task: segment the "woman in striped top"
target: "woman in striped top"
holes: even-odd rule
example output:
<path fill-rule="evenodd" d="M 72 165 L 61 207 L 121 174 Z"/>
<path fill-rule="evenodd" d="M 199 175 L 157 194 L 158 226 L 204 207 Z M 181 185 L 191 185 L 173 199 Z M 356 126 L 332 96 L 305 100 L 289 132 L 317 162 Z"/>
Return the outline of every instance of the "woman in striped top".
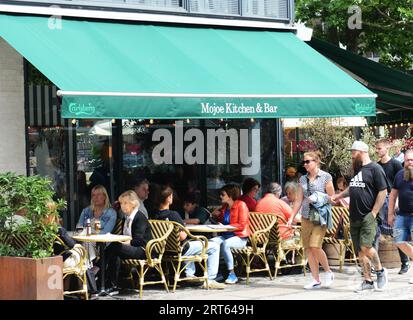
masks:
<path fill-rule="evenodd" d="M 300 178 L 298 192 L 297 200 L 293 208 L 292 214 L 288 222 L 291 225 L 295 216 L 301 208 L 302 219 L 301 220 L 302 225 L 301 236 L 308 260 L 313 280 L 303 288 L 307 289 L 316 289 L 321 288 L 321 283 L 319 275 L 319 265 L 320 263 L 325 271 L 325 277 L 323 281 L 323 286 L 328 287 L 332 284 L 334 277 L 328 264 L 328 260 L 326 255 L 322 248 L 323 240 L 327 229 L 327 225 L 320 225 L 314 224 L 309 220 L 310 206 L 309 196 L 315 192 L 327 194 L 330 198 L 334 193 L 334 186 L 332 180 L 332 176 L 328 173 L 320 169 L 321 158 L 318 152 L 305 152 L 303 164 L 308 173 Z"/>

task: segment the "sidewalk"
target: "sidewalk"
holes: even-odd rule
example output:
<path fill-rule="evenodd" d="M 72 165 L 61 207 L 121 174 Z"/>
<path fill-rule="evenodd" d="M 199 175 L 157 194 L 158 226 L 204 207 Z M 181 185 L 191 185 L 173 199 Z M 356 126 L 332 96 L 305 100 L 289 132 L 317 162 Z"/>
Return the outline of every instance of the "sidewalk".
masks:
<path fill-rule="evenodd" d="M 338 267 L 331 267 L 335 275 L 335 281 L 330 289 L 304 290 L 303 287 L 309 280 L 309 275 L 307 272 L 307 278 L 302 275 L 287 275 L 279 276 L 271 281 L 268 277 L 264 277 L 264 274 L 259 274 L 250 278 L 250 284 L 246 286 L 245 279 L 234 285 L 228 285 L 224 290 L 206 290 L 199 287 L 185 287 L 177 288 L 175 293 L 169 292 L 168 294 L 163 288 L 148 285 L 144 287 L 143 300 L 259 300 L 391 300 L 395 299 L 400 300 L 413 300 L 413 284 L 408 283 L 409 279 L 413 276 L 413 270 L 403 275 L 398 274 L 399 269 L 389 269 L 389 283 L 383 292 L 372 291 L 372 292 L 356 293 L 352 291 L 360 284 L 362 280 L 361 276 L 354 266 L 345 266 L 342 273 L 338 273 Z M 127 292 L 121 292 L 117 297 L 129 300 L 140 300 L 137 291 L 128 290 Z M 103 300 L 111 299 L 111 297 L 98 297 Z"/>

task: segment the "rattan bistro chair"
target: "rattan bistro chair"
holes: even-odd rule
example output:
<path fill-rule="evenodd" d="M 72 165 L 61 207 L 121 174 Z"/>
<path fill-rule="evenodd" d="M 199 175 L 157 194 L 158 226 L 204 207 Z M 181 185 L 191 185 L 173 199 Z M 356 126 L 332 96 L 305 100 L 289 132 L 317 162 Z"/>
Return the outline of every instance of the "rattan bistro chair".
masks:
<path fill-rule="evenodd" d="M 300 235 L 301 226 L 293 226 L 294 230 L 294 235 L 287 239 L 282 239 L 280 232 L 279 225 L 281 223 L 285 225 L 287 223 L 283 217 L 277 216 L 277 220 L 271 230 L 267 253 L 269 254 L 272 253 L 274 257 L 275 261 L 275 268 L 274 277 L 276 277 L 279 269 L 295 267 L 296 266 L 301 266 L 303 269 L 304 277 L 306 274 L 306 268 L 307 260 L 305 256 L 305 252 L 302 243 Z M 289 254 L 293 255 L 291 261 L 288 261 L 287 256 Z M 285 262 L 282 266 L 280 263 L 284 261 Z"/>
<path fill-rule="evenodd" d="M 169 221 L 153 220 L 149 220 L 151 227 L 152 238 L 146 245 L 145 250 L 147 259 L 122 259 L 122 264 L 129 267 L 129 279 L 133 282 L 132 268 L 136 266 L 139 278 L 139 297 L 142 298 L 143 292 L 143 286 L 150 284 L 156 284 L 160 283 L 164 284 L 166 291 L 169 292 L 166 280 L 162 267 L 162 261 L 166 246 L 167 239 L 170 235 L 173 229 L 173 225 Z M 150 281 L 145 281 L 145 276 L 150 269 L 155 269 L 159 274 L 162 280 Z"/>
<path fill-rule="evenodd" d="M 328 244 L 334 244 L 339 246 L 338 254 L 339 264 L 339 271 L 342 272 L 344 263 L 346 262 L 355 263 L 357 267 L 357 255 L 352 242 L 350 234 L 350 227 L 349 212 L 347 208 L 337 206 L 333 206 L 332 210 L 333 228 L 327 230 L 326 235 L 323 240 L 323 243 Z M 339 235 L 339 228 L 342 228 L 342 234 Z M 347 251 L 350 254 L 349 258 L 346 258 Z"/>
<path fill-rule="evenodd" d="M 71 249 L 67 246 L 65 244 L 61 238 L 57 236 L 55 242 L 63 246 L 64 250 L 60 254 L 66 251 L 71 251 L 75 254 L 79 254 L 80 258 L 79 262 L 73 267 L 63 267 L 63 280 L 70 276 L 73 276 L 80 281 L 81 285 L 80 284 L 80 289 L 71 291 L 64 291 L 63 294 L 65 295 L 80 294 L 84 294 L 85 300 L 89 300 L 88 299 L 87 276 L 86 275 L 88 269 L 86 262 L 88 258 L 87 250 L 81 245 L 77 245 Z"/>
<path fill-rule="evenodd" d="M 231 249 L 231 252 L 236 256 L 240 256 L 243 265 L 246 267 L 246 277 L 247 275 L 246 283 L 249 284 L 249 279 L 250 273 L 267 271 L 270 278 L 272 281 L 272 277 L 266 254 L 267 252 L 267 246 L 271 230 L 276 222 L 277 218 L 274 214 L 268 213 L 264 213 L 250 212 L 250 225 L 251 233 L 249 237 L 249 242 L 246 247 L 239 249 Z M 255 258 L 260 259 L 257 261 L 264 263 L 264 268 L 250 268 Z"/>
<path fill-rule="evenodd" d="M 183 281 L 203 281 L 207 289 L 208 287 L 207 260 L 207 254 L 208 240 L 205 236 L 197 235 L 199 236 L 192 235 L 188 229 L 181 225 L 173 221 L 169 221 L 174 227 L 167 240 L 164 261 L 173 268 L 174 274 L 173 293 L 176 289 L 177 283 Z M 186 241 L 196 240 L 194 241 L 201 241 L 202 245 L 202 249 L 200 253 L 196 255 L 185 256 L 184 253 L 185 246 L 180 243 L 179 236 L 181 231 L 185 232 L 187 235 Z M 181 274 L 185 271 L 187 264 L 191 262 L 197 263 L 202 271 L 202 275 L 188 278 L 184 277 L 181 278 Z"/>

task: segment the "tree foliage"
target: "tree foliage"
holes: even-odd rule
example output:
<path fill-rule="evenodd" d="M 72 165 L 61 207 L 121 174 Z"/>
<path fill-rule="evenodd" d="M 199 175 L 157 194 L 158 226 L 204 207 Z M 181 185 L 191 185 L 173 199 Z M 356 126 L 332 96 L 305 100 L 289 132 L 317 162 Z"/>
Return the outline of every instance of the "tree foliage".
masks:
<path fill-rule="evenodd" d="M 343 176 L 348 178 L 352 176 L 351 154 L 348 150 L 356 139 L 354 131 L 352 127 L 344 127 L 332 125 L 332 119 L 320 118 L 304 119 L 304 126 L 307 137 L 307 140 L 311 141 L 315 147 L 315 149 L 320 151 L 322 155 L 322 161 L 324 162 L 323 169 L 324 169 L 335 176 Z M 375 144 L 377 139 L 372 130 L 368 127 L 362 127 L 361 140 L 369 146 L 369 154 L 372 160 L 377 160 L 375 152 Z"/>
<path fill-rule="evenodd" d="M 315 37 L 326 40 L 336 45 L 342 44 L 346 46 L 349 51 L 359 54 L 377 53 L 380 57 L 380 62 L 391 67 L 404 71 L 411 69 L 413 65 L 413 0 L 332 0 L 296 0 L 296 19 L 302 21 L 308 26 L 313 28 Z M 361 11 L 361 29 L 354 28 L 354 22 L 358 17 L 357 6 Z"/>
<path fill-rule="evenodd" d="M 19 235 L 23 235 L 28 241 L 27 246 L 23 248 L 16 248 L 7 242 L 0 241 L 0 255 L 17 256 L 36 258 L 41 258 L 48 257 L 53 255 L 53 245 L 58 227 L 57 223 L 58 215 L 58 210 L 62 209 L 66 204 L 64 200 L 53 201 L 54 192 L 51 188 L 51 181 L 46 178 L 38 176 L 18 176 L 13 173 L 0 174 L 0 236 L 4 239 L 9 239 L 14 236 Z M 13 214 L 23 210 L 26 212 L 25 217 L 28 221 L 28 223 L 6 227 L 6 221 L 12 221 Z"/>

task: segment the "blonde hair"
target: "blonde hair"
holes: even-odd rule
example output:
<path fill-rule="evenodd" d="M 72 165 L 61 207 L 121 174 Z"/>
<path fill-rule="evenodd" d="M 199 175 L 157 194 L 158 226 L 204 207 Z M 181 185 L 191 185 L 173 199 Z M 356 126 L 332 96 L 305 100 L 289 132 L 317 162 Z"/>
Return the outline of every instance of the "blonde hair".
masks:
<path fill-rule="evenodd" d="M 96 186 L 92 188 L 91 193 L 92 193 L 95 191 L 99 191 L 103 193 L 105 197 L 105 199 L 104 208 L 106 209 L 111 207 L 111 203 L 110 203 L 108 194 L 105 187 L 101 185 L 96 185 Z M 95 208 L 95 206 L 92 200 L 91 199 L 90 207 L 93 212 Z"/>
<path fill-rule="evenodd" d="M 135 191 L 131 190 L 128 190 L 124 192 L 119 196 L 119 202 L 121 199 L 125 199 L 132 204 L 135 208 L 139 206 L 140 205 L 140 201 Z"/>
<path fill-rule="evenodd" d="M 319 165 L 324 162 L 321 161 L 321 152 L 319 151 L 309 151 L 304 153 L 304 157 L 310 157 Z"/>
<path fill-rule="evenodd" d="M 382 139 L 377 140 L 375 144 L 376 146 L 380 144 L 383 144 L 385 147 L 390 148 L 392 144 L 389 139 L 385 138 L 380 138 Z"/>

